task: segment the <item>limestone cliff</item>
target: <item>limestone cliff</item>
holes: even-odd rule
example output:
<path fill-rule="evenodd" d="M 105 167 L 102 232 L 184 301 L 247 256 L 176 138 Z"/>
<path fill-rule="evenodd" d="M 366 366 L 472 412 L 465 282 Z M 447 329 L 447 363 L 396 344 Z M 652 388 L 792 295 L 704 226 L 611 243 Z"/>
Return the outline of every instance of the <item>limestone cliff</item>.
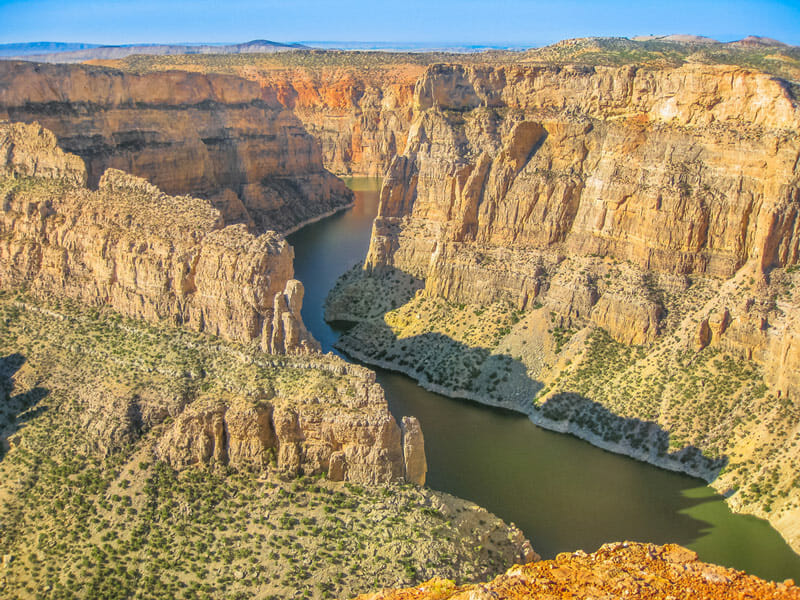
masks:
<path fill-rule="evenodd" d="M 394 157 L 404 151 L 408 131 L 413 113 L 413 96 L 415 82 L 425 69 L 421 65 L 399 65 L 378 69 L 338 68 L 316 69 L 259 69 L 255 67 L 244 67 L 238 72 L 241 76 L 260 83 L 265 96 L 282 104 L 301 120 L 307 131 L 320 142 L 325 167 L 338 174 L 365 176 L 382 176 Z"/>
<path fill-rule="evenodd" d="M 800 599 L 800 590 L 791 581 L 775 584 L 741 572 L 698 561 L 696 553 L 677 545 L 659 546 L 629 542 L 606 544 L 591 555 L 581 551 L 560 554 L 556 559 L 516 566 L 489 582 L 458 586 L 452 581 L 433 579 L 417 587 L 401 590 L 388 590 L 359 596 L 357 600 L 474 600 L 488 598 L 507 600 L 582 598 L 609 600 L 627 597 L 642 599 L 760 599 Z"/>
<path fill-rule="evenodd" d="M 416 111 L 405 154 L 396 159 L 389 170 L 367 260 L 367 269 L 391 266 L 425 281 L 427 291 L 456 303 L 506 301 L 523 310 L 543 301 L 560 317 L 559 326 L 569 327 L 575 319 L 587 319 L 627 344 L 652 342 L 664 326 L 665 311 L 648 290 L 648 272 L 672 277 L 671 288 L 692 275 L 727 280 L 747 264 L 761 280 L 770 268 L 796 265 L 800 256 L 800 184 L 798 141 L 800 112 L 786 84 L 769 76 L 732 67 L 686 65 L 676 69 L 432 66 L 417 83 L 414 100 Z M 636 266 L 624 286 L 614 286 L 605 272 L 587 267 L 580 276 L 565 268 L 564 257 L 604 257 Z M 728 333 L 728 346 L 751 337 L 757 347 L 778 344 L 776 340 L 755 341 L 765 329 L 759 325 L 736 337 Z M 739 350 L 769 366 L 769 360 L 750 343 Z M 750 319 L 748 309 L 736 320 L 739 327 Z"/>
<path fill-rule="evenodd" d="M 96 192 L 83 187 L 86 175 L 80 159 L 57 148 L 55 137 L 39 125 L 0 124 L 0 171 L 3 175 L 0 221 L 0 282 L 4 288 L 25 286 L 41 294 L 71 298 L 93 305 L 108 305 L 128 316 L 153 321 L 163 320 L 239 342 L 260 341 L 267 351 L 281 353 L 306 353 L 320 349 L 301 323 L 299 311 L 302 298 L 302 284 L 292 280 L 292 249 L 280 235 L 270 232 L 254 237 L 243 224 L 224 226 L 222 215 L 205 199 L 169 196 L 144 180 L 111 168 L 102 176 Z"/>
<path fill-rule="evenodd" d="M 304 222 L 348 205 L 352 197 L 343 184 L 323 168 L 319 144 L 305 132 L 302 123 L 256 83 L 228 75 L 171 72 L 136 75 L 111 69 L 73 65 L 38 65 L 30 63 L 2 61 L 0 68 L 0 118 L 23 122 L 37 121 L 54 133 L 62 150 L 78 155 L 86 162 L 89 184 L 94 188 L 107 168 L 115 168 L 144 178 L 169 194 L 188 194 L 212 200 L 227 223 L 241 222 L 255 226 L 260 233 L 269 229 L 284 232 Z"/>
<path fill-rule="evenodd" d="M 308 368 L 327 369 L 340 378 L 335 389 L 323 397 L 310 390 L 306 393 L 280 394 L 269 400 L 247 400 L 240 397 L 211 397 L 197 400 L 177 417 L 174 423 L 158 443 L 156 454 L 175 468 L 183 468 L 195 464 L 217 464 L 263 472 L 273 466 L 285 473 L 313 475 L 324 473 L 332 481 L 348 481 L 374 485 L 404 480 L 421 486 L 424 482 L 424 468 L 403 458 L 411 455 L 424 465 L 424 443 L 419 424 L 409 432 L 405 418 L 402 432 L 389 412 L 382 388 L 376 383 L 374 372 L 333 359 L 308 363 Z"/>
<path fill-rule="evenodd" d="M 545 427 L 578 435 L 601 447 L 705 478 L 727 496 L 732 507 L 770 519 L 796 548 L 800 548 L 800 517 L 795 506 L 800 487 L 793 473 L 800 467 L 795 428 L 800 390 L 797 317 L 800 313 L 797 264 L 800 257 L 800 110 L 789 83 L 740 67 L 687 64 L 675 68 L 547 66 L 431 66 L 415 85 L 413 117 L 405 152 L 393 161 L 386 175 L 364 272 L 347 274 L 328 300 L 328 318 L 357 321 L 338 347 L 375 364 L 403 370 L 432 390 L 520 410 Z"/>

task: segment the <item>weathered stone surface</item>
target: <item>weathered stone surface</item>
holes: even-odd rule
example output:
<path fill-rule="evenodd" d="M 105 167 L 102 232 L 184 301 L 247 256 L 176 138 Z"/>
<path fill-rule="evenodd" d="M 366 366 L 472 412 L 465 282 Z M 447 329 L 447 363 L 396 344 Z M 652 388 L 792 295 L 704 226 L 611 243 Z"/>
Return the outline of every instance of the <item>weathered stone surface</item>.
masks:
<path fill-rule="evenodd" d="M 401 424 L 403 439 L 403 452 L 405 477 L 406 481 L 421 486 L 425 484 L 425 479 L 427 471 L 427 465 L 424 444 L 424 439 L 419 421 L 416 417 L 403 417 Z"/>
<path fill-rule="evenodd" d="M 254 237 L 243 224 L 224 227 L 222 216 L 205 199 L 168 196 L 147 181 L 110 168 L 100 180 L 97 192 L 81 186 L 83 172 L 79 158 L 63 153 L 56 145 L 55 138 L 36 125 L 4 124 L 0 126 L 4 163 L 0 167 L 9 177 L 0 208 L 0 280 L 3 286 L 27 286 L 38 293 L 69 297 L 93 305 L 107 304 L 127 316 L 154 321 L 165 320 L 239 342 L 259 341 L 274 321 L 282 324 L 285 340 L 267 350 L 282 353 L 315 351 L 319 348 L 303 326 L 299 310 L 302 300 L 302 286 L 291 282 L 293 250 L 280 235 L 270 232 Z M 291 308 L 275 315 L 275 298 L 286 293 Z M 33 178 L 31 186 L 15 185 L 15 178 L 39 173 L 45 176 Z"/>
<path fill-rule="evenodd" d="M 275 295 L 271 322 L 265 323 L 262 333 L 261 346 L 264 351 L 277 354 L 292 353 L 299 353 L 304 354 L 321 351 L 321 347 L 305 327 L 302 321 L 301 312 L 304 289 L 300 281 L 292 279 L 287 281 L 285 290 Z"/>
<path fill-rule="evenodd" d="M 94 187 L 108 168 L 115 168 L 144 178 L 169 194 L 189 194 L 212 200 L 227 223 L 254 223 L 260 233 L 269 229 L 285 232 L 304 222 L 350 204 L 352 196 L 343 184 L 323 168 L 320 146 L 305 130 L 302 123 L 254 82 L 233 76 L 173 71 L 143 75 L 80 65 L 37 65 L 25 62 L 1 61 L 0 66 L 0 115 L 13 121 L 38 122 L 54 133 L 62 149 L 85 159 L 89 183 Z"/>
<path fill-rule="evenodd" d="M 413 97 L 415 81 L 423 71 L 424 66 L 399 64 L 376 69 L 340 68 L 302 69 L 260 69 L 256 67 L 241 68 L 238 73 L 242 77 L 255 81 L 261 86 L 264 97 L 278 102 L 292 111 L 303 123 L 307 131 L 320 142 L 324 166 L 335 173 L 364 176 L 382 176 L 394 156 L 403 151 L 413 112 Z"/>
<path fill-rule="evenodd" d="M 55 178 L 61 179 L 77 185 L 85 185 L 87 178 L 85 166 L 80 158 L 58 150 L 56 137 L 48 130 L 36 124 L 30 127 L 19 123 L 4 126 L 0 132 L 0 174 L 4 176 Z"/>
<path fill-rule="evenodd" d="M 610 600 L 619 598 L 692 600 L 697 598 L 720 599 L 800 599 L 800 590 L 790 581 L 782 583 L 768 582 L 736 570 L 701 562 L 693 551 L 674 544 L 662 546 L 629 542 L 606 544 L 590 555 L 582 551 L 561 554 L 555 559 L 516 566 L 489 582 L 457 586 L 454 582 L 434 579 L 414 588 L 390 590 L 358 596 L 358 600 L 474 600 L 500 599 L 504 600 L 527 599 L 555 600 L 570 597 Z"/>
<path fill-rule="evenodd" d="M 351 369 L 343 378 L 341 389 L 324 397 L 308 396 L 277 397 L 263 400 L 248 400 L 240 398 L 198 398 L 181 413 L 157 445 L 156 455 L 177 469 L 200 464 L 220 464 L 242 469 L 261 471 L 274 467 L 291 475 L 328 473 L 329 479 L 367 484 L 380 484 L 403 480 L 422 485 L 426 469 L 422 433 L 416 418 L 404 418 L 402 432 L 388 410 L 383 391 L 374 380 L 374 374 L 364 369 Z"/>
<path fill-rule="evenodd" d="M 643 275 L 650 271 L 728 278 L 749 262 L 762 269 L 797 264 L 799 253 L 797 143 L 800 118 L 796 104 L 782 83 L 768 76 L 734 67 L 690 65 L 668 69 L 637 68 L 511 67 L 434 65 L 417 82 L 414 98 L 415 110 L 404 154 L 396 158 L 388 170 L 366 263 L 368 270 L 390 266 L 424 280 L 426 291 L 460 303 L 506 300 L 523 309 L 537 302 L 550 306 L 568 325 L 576 318 L 588 319 L 625 343 L 640 344 L 654 340 L 666 313 L 644 289 L 650 287 Z M 603 290 L 597 270 L 565 271 L 563 257 L 600 256 L 630 263 L 641 273 L 630 272 L 631 290 Z M 728 323 L 720 326 L 717 336 L 723 336 Z"/>

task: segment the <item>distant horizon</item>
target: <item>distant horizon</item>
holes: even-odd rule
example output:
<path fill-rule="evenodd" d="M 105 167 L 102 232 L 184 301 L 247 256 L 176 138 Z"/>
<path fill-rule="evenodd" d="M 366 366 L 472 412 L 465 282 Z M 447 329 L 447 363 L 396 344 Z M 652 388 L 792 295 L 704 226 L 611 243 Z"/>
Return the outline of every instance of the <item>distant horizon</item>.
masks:
<path fill-rule="evenodd" d="M 32 40 L 9 42 L 0 41 L 0 46 L 18 46 L 44 44 L 82 45 L 98 47 L 162 46 L 231 46 L 260 41 L 284 45 L 324 45 L 329 47 L 320 49 L 333 49 L 334 45 L 375 46 L 369 49 L 415 47 L 422 48 L 472 48 L 527 49 L 540 48 L 570 39 L 599 38 L 616 38 L 633 40 L 637 37 L 652 36 L 657 38 L 675 35 L 689 35 L 708 38 L 720 43 L 729 43 L 741 40 L 750 36 L 773 39 L 791 46 L 797 46 L 780 39 L 766 35 L 754 33 L 728 39 L 720 39 L 697 33 L 674 32 L 669 34 L 649 34 L 639 33 L 626 35 L 604 36 L 599 35 L 589 36 L 578 36 L 574 38 L 561 38 L 555 41 L 541 42 L 533 42 L 526 44 L 502 41 L 476 41 L 436 40 L 428 42 L 404 40 L 284 40 L 264 37 L 231 41 L 141 41 L 114 43 L 103 43 L 81 39 L 82 40 Z"/>
<path fill-rule="evenodd" d="M 557 3 L 538 0 L 441 0 L 436 3 L 419 0 L 393 4 L 377 4 L 363 0 L 340 0 L 336 4 L 320 0 L 230 0 L 224 4 L 209 0 L 79 0 L 0 0 L 0 22 L 4 23 L 0 43 L 23 43 L 39 40 L 65 40 L 102 45 L 159 44 L 223 44 L 230 40 L 268 39 L 284 43 L 301 42 L 365 44 L 540 47 L 565 39 L 588 37 L 632 37 L 638 35 L 666 35 L 692 32 L 726 42 L 752 35 L 773 38 L 791 45 L 800 45 L 800 3 L 795 0 L 641 0 L 635 4 L 625 0 L 563 0 Z M 180 39 L 200 41 L 175 42 Z"/>

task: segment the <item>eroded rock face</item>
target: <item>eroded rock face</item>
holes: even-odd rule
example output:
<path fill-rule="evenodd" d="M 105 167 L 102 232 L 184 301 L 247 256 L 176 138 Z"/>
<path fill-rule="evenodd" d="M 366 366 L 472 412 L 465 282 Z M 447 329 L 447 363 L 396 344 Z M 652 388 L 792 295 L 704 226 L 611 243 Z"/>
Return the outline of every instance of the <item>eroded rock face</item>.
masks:
<path fill-rule="evenodd" d="M 262 333 L 261 346 L 264 351 L 277 354 L 292 353 L 302 353 L 321 352 L 321 347 L 306 328 L 302 321 L 301 311 L 304 288 L 300 281 L 292 279 L 287 281 L 285 290 L 275 295 L 271 322 L 265 323 Z"/>
<path fill-rule="evenodd" d="M 319 349 L 301 321 L 302 286 L 292 279 L 293 250 L 280 235 L 270 232 L 254 237 L 243 224 L 226 226 L 220 213 L 205 199 L 169 196 L 143 179 L 110 168 L 101 178 L 96 192 L 81 186 L 85 174 L 80 159 L 59 150 L 54 136 L 37 125 L 0 125 L 0 169 L 6 174 L 0 214 L 0 277 L 3 287 L 26 286 L 39 293 L 65 297 L 96 305 L 106 304 L 126 315 L 151 321 L 164 320 L 240 342 L 258 341 L 279 322 L 285 333 L 281 342 L 264 349 L 279 353 L 311 352 Z M 276 297 L 286 298 L 288 303 L 276 303 Z"/>
<path fill-rule="evenodd" d="M 144 178 L 169 194 L 188 194 L 210 199 L 220 211 L 226 223 L 251 223 L 261 232 L 272 229 L 283 233 L 306 221 L 348 205 L 353 197 L 340 181 L 324 169 L 319 145 L 305 130 L 302 123 L 256 83 L 228 75 L 208 75 L 175 71 L 138 75 L 103 68 L 74 65 L 35 65 L 31 63 L 3 61 L 0 65 L 0 118 L 29 123 L 37 121 L 55 134 L 61 149 L 85 159 L 89 184 L 94 188 L 107 168 L 115 168 Z"/>
<path fill-rule="evenodd" d="M 403 417 L 401 424 L 403 436 L 403 454 L 406 480 L 417 485 L 424 485 L 427 471 L 427 465 L 424 444 L 424 439 L 419 421 L 416 417 Z"/>
<path fill-rule="evenodd" d="M 404 418 L 402 432 L 389 412 L 382 388 L 374 381 L 374 372 L 353 367 L 343 370 L 341 389 L 324 397 L 296 395 L 259 400 L 211 397 L 198 399 L 176 418 L 174 423 L 158 443 L 155 454 L 179 470 L 194 465 L 217 464 L 258 471 L 274 468 L 293 475 L 326 473 L 330 480 L 374 484 L 402 481 L 423 485 L 426 468 L 421 428 L 415 418 Z"/>
<path fill-rule="evenodd" d="M 241 68 L 238 75 L 259 83 L 265 97 L 280 103 L 300 119 L 309 133 L 320 142 L 324 165 L 334 173 L 364 176 L 382 176 L 393 158 L 404 150 L 413 111 L 413 99 L 415 82 L 425 69 L 421 65 L 399 64 L 376 69 L 343 68 L 260 70 L 256 67 Z"/>
<path fill-rule="evenodd" d="M 658 335 L 664 313 L 648 292 L 647 272 L 728 278 L 749 262 L 761 269 L 796 264 L 800 255 L 798 149 L 800 118 L 796 103 L 779 80 L 735 67 L 688 65 L 675 69 L 546 67 L 479 67 L 438 65 L 430 67 L 415 85 L 415 109 L 405 153 L 394 160 L 387 173 L 367 260 L 368 270 L 391 266 L 424 280 L 428 291 L 456 303 L 505 300 L 523 309 L 542 301 L 566 319 L 585 318 L 608 330 L 619 341 L 636 344 L 650 342 Z M 563 271 L 564 257 L 605 257 L 634 265 L 629 293 L 601 289 L 597 273 Z"/>
<path fill-rule="evenodd" d="M 780 583 L 768 582 L 736 570 L 701 562 L 693 551 L 674 544 L 662 546 L 629 542 L 606 544 L 590 555 L 582 551 L 561 554 L 554 560 L 541 561 L 514 567 L 490 582 L 457 586 L 452 581 L 432 580 L 417 587 L 403 590 L 390 590 L 359 596 L 357 600 L 480 600 L 492 598 L 507 600 L 535 598 L 545 600 L 575 597 L 608 600 L 626 597 L 645 599 L 743 598 L 764 599 L 800 599 L 800 590 L 792 582 Z"/>

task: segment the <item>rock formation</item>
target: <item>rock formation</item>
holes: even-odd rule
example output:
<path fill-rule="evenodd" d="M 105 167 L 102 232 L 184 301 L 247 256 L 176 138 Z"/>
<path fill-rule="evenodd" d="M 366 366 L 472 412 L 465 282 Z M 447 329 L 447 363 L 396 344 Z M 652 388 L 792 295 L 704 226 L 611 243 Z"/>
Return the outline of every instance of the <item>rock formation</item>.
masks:
<path fill-rule="evenodd" d="M 456 303 L 506 301 L 523 310 L 544 301 L 561 317 L 563 327 L 580 317 L 608 330 L 615 339 L 634 345 L 654 341 L 663 325 L 664 310 L 647 290 L 647 272 L 678 278 L 697 276 L 728 279 L 747 264 L 760 279 L 771 268 L 796 265 L 800 256 L 800 180 L 797 145 L 800 117 L 794 98 L 780 80 L 732 67 L 687 65 L 676 69 L 434 66 L 418 81 L 414 99 L 416 111 L 405 154 L 395 159 L 387 175 L 366 265 L 369 270 L 389 266 L 425 280 L 426 290 Z M 563 257 L 602 257 L 635 265 L 630 286 L 603 286 L 602 273 L 564 271 Z M 755 338 L 755 347 L 747 344 L 740 351 L 768 364 L 756 347 L 774 345 L 770 339 L 761 340 L 760 326 L 737 339 Z M 734 334 L 719 332 L 730 345 L 736 345 Z M 735 319 L 739 327 L 748 317 Z"/>
<path fill-rule="evenodd" d="M 111 168 L 102 176 L 95 192 L 82 186 L 86 173 L 79 158 L 60 151 L 52 134 L 38 125 L 4 124 L 0 128 L 0 156 L 5 180 L 0 217 L 0 280 L 3 286 L 26 286 L 42 294 L 72 298 L 88 304 L 110 306 L 128 316 L 153 321 L 163 320 L 239 342 L 259 341 L 272 332 L 272 343 L 263 345 L 266 351 L 281 353 L 306 353 L 320 348 L 302 325 L 299 311 L 302 300 L 302 285 L 292 279 L 293 250 L 282 237 L 272 231 L 254 237 L 243 224 L 224 226 L 223 216 L 204 199 L 169 196 L 144 180 Z"/>
<path fill-rule="evenodd" d="M 527 599 L 555 600 L 567 597 L 590 598 L 601 600 L 629 597 L 640 599 L 685 599 L 706 598 L 745 599 L 800 599 L 800 589 L 791 581 L 771 583 L 735 570 L 700 562 L 694 552 L 674 544 L 662 546 L 629 542 L 606 544 L 591 555 L 581 551 L 560 554 L 556 559 L 516 566 L 490 582 L 462 585 L 447 580 L 435 579 L 406 590 L 388 590 L 359 596 L 357 600 L 472 600 L 495 598 L 504 600 Z"/>
<path fill-rule="evenodd" d="M 342 183 L 323 168 L 319 144 L 306 133 L 301 122 L 255 83 L 228 75 L 209 75 L 173 71 L 139 76 L 110 69 L 72 65 L 40 65 L 2 60 L 0 64 L 0 118 L 21 122 L 38 122 L 55 134 L 61 149 L 85 159 L 90 187 L 96 186 L 107 168 L 115 168 L 144 178 L 169 194 L 188 194 L 209 199 L 219 208 L 226 223 L 242 222 L 254 225 L 260 233 L 269 229 L 284 232 L 304 222 L 348 205 L 353 199 Z"/>
<path fill-rule="evenodd" d="M 240 398 L 213 398 L 198 399 L 179 415 L 158 444 L 156 454 L 175 468 L 184 468 L 196 464 L 222 464 L 238 469 L 261 471 L 273 467 L 293 475 L 327 473 L 328 479 L 366 484 L 383 484 L 402 480 L 419 485 L 424 485 L 425 460 L 421 429 L 416 419 L 404 417 L 402 432 L 389 412 L 382 388 L 375 381 L 375 373 L 359 367 L 348 367 L 342 373 L 338 391 L 328 397 L 296 395 L 251 401 Z"/>
<path fill-rule="evenodd" d="M 403 417 L 401 424 L 403 436 L 403 455 L 405 470 L 405 477 L 407 481 L 420 485 L 424 485 L 427 471 L 427 463 L 425 455 L 424 440 L 420 424 L 416 417 Z"/>
<path fill-rule="evenodd" d="M 240 70 L 239 75 L 259 83 L 265 96 L 278 102 L 290 109 L 302 122 L 308 132 L 320 142 L 325 167 L 338 174 L 365 176 L 382 176 L 393 158 L 404 150 L 406 138 L 413 112 L 413 95 L 415 81 L 424 70 L 423 66 L 398 64 L 375 70 L 342 67 L 325 69 L 261 69 L 249 67 Z"/>

